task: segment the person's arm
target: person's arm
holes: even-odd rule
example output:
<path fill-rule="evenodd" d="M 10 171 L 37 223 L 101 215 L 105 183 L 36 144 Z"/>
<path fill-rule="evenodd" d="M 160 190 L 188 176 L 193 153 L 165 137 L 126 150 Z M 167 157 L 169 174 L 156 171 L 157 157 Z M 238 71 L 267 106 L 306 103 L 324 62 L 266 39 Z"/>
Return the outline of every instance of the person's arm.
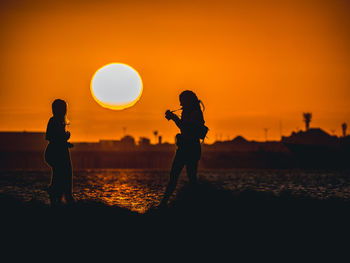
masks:
<path fill-rule="evenodd" d="M 168 120 L 173 120 L 177 126 L 180 130 L 183 128 L 182 121 L 177 115 L 168 110 L 167 109 L 165 116 Z"/>
<path fill-rule="evenodd" d="M 183 123 L 181 119 L 175 114 L 174 115 L 172 119 L 177 126 L 180 130 L 183 129 Z"/>

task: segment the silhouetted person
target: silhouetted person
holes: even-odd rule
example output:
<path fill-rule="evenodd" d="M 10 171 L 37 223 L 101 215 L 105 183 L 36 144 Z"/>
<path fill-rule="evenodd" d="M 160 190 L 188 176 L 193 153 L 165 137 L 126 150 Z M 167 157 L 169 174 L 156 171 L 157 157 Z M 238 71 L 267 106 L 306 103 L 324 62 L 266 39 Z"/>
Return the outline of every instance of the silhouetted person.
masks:
<path fill-rule="evenodd" d="M 72 168 L 69 148 L 73 147 L 72 143 L 67 142 L 70 137 L 70 132 L 66 130 L 67 121 L 66 119 L 67 105 L 65 101 L 57 98 L 52 104 L 53 117 L 51 117 L 48 123 L 46 133 L 46 138 L 49 142 L 45 152 L 45 160 L 51 167 L 52 171 L 51 182 L 48 191 L 50 197 L 51 207 L 61 203 L 64 194 L 67 203 L 73 203 L 74 199 L 72 193 Z"/>
<path fill-rule="evenodd" d="M 191 187 L 195 185 L 197 181 L 197 169 L 201 154 L 201 149 L 200 138 L 206 137 L 201 136 L 203 132 L 204 122 L 203 113 L 200 106 L 201 102 L 193 91 L 186 90 L 181 93 L 179 97 L 180 103 L 182 110 L 181 118 L 169 110 L 166 111 L 165 116 L 168 120 L 173 120 L 182 133 L 176 135 L 176 142 L 177 148 L 170 174 L 170 179 L 164 194 L 164 196 L 159 206 L 162 207 L 166 206 L 169 199 L 176 187 L 178 178 L 184 166 L 186 167 Z"/>

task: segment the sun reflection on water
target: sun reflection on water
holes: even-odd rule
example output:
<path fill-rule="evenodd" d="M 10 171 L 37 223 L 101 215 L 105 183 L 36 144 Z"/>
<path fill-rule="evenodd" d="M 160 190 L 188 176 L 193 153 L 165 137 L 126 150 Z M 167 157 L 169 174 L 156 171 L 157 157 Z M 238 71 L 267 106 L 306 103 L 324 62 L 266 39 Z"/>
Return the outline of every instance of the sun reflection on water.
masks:
<path fill-rule="evenodd" d="M 127 170 L 111 171 L 105 170 L 107 171 L 99 171 L 98 173 L 94 172 L 93 176 L 87 175 L 87 182 L 85 182 L 85 188 L 83 191 L 77 191 L 79 198 L 97 199 L 111 206 L 115 205 L 126 208 L 140 213 L 144 213 L 152 206 L 157 204 L 161 200 L 163 191 L 168 179 L 162 171 L 161 175 L 155 171 L 153 171 L 154 175 L 144 174 L 148 171 L 131 171 Z M 150 180 L 153 182 L 146 182 Z"/>
<path fill-rule="evenodd" d="M 246 189 L 269 192 L 279 195 L 285 190 L 297 196 L 305 196 L 317 199 L 339 198 L 350 201 L 350 180 L 347 172 L 331 171 L 266 170 L 233 169 L 223 171 L 200 171 L 198 175 L 200 180 L 206 181 L 234 192 L 240 192 Z M 151 206 L 156 205 L 160 202 L 169 178 L 169 171 L 160 170 L 108 169 L 104 170 L 86 170 L 74 171 L 74 194 L 77 200 L 88 200 L 99 201 L 112 206 L 117 206 L 129 209 L 136 212 L 145 213 Z M 46 190 L 50 180 L 50 172 L 26 171 L 0 172 L 0 194 L 10 195 L 25 201 L 37 200 L 48 205 L 49 201 Z M 189 181 L 183 173 L 179 178 L 177 189 L 178 190 Z M 176 190 L 171 199 L 176 199 Z"/>

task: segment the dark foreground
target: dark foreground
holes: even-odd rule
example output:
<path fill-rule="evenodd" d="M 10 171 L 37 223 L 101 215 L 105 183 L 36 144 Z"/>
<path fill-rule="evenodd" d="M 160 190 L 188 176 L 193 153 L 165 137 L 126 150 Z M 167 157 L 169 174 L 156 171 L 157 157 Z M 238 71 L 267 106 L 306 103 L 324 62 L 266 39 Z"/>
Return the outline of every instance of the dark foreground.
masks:
<path fill-rule="evenodd" d="M 335 229 L 342 224 L 350 224 L 350 202 L 340 198 L 333 198 L 322 200 L 304 197 L 297 197 L 286 191 L 282 192 L 277 196 L 271 193 L 261 192 L 254 190 L 248 190 L 238 193 L 216 187 L 207 182 L 202 182 L 195 188 L 183 187 L 167 208 L 163 209 L 151 208 L 144 214 L 137 213 L 121 207 L 108 205 L 94 200 L 79 200 L 73 205 L 65 205 L 55 208 L 51 208 L 45 203 L 35 200 L 27 202 L 5 195 L 0 195 L 2 215 L 2 220 L 7 220 L 10 227 L 15 229 L 25 228 L 29 223 L 38 230 L 47 227 L 52 230 L 56 228 L 65 226 L 77 230 L 83 226 L 91 231 L 100 229 L 111 230 L 129 227 L 136 230 L 147 225 L 155 230 L 170 231 L 180 226 L 196 229 L 200 227 L 205 227 L 205 231 L 215 231 L 219 228 L 223 231 L 234 230 L 240 232 L 244 227 L 246 231 L 270 228 L 271 231 L 289 231 L 294 228 L 313 229 L 318 232 Z"/>
<path fill-rule="evenodd" d="M 314 262 L 315 256 L 320 256 L 322 251 L 329 251 L 331 245 L 342 251 L 349 245 L 348 239 L 350 220 L 350 203 L 341 199 L 317 200 L 316 199 L 295 197 L 288 192 L 283 192 L 278 196 L 262 192 L 247 190 L 238 194 L 231 191 L 220 189 L 207 182 L 201 182 L 195 190 L 187 187 L 182 188 L 168 208 L 160 210 L 153 208 L 142 214 L 115 206 L 111 206 L 91 200 L 80 200 L 74 205 L 51 209 L 44 203 L 37 201 L 24 202 L 5 195 L 1 195 L 1 213 L 3 232 L 2 239 L 17 251 L 24 251 L 18 247 L 30 247 L 30 254 L 39 255 L 46 251 L 54 251 L 48 256 L 71 253 L 78 254 L 79 259 L 89 259 L 91 253 L 98 253 L 98 262 L 105 262 L 100 258 L 106 254 L 117 257 L 126 250 L 132 252 L 126 256 L 152 260 L 156 258 L 165 259 L 172 257 L 182 261 L 185 255 L 190 255 L 196 259 L 200 258 L 208 259 L 207 254 L 215 262 L 237 259 L 238 255 L 245 257 L 245 262 L 256 262 L 255 257 L 268 258 L 272 255 L 276 257 L 283 252 L 287 257 L 297 259 L 304 251 L 311 255 L 309 262 Z M 333 260 L 341 254 L 332 254 Z"/>

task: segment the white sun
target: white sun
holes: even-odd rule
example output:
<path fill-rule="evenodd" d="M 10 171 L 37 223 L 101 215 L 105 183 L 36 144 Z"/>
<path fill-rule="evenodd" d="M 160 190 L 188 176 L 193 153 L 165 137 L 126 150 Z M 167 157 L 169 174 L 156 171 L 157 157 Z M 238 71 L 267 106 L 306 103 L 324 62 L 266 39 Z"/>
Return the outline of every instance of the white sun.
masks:
<path fill-rule="evenodd" d="M 143 87 L 141 78 L 135 69 L 125 64 L 119 63 L 112 63 L 104 66 L 97 70 L 92 78 L 90 87 L 92 95 L 96 102 L 102 106 L 114 110 L 120 110 L 128 108 L 134 105 L 140 98 L 142 93 Z"/>

